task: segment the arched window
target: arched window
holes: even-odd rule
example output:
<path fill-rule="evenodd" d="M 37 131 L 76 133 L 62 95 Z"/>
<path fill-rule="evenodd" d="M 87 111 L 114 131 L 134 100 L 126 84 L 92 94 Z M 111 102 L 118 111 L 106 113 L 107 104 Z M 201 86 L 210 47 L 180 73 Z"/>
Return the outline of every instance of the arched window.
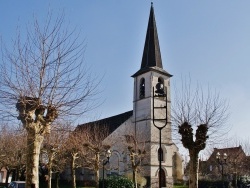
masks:
<path fill-rule="evenodd" d="M 161 181 L 161 185 L 162 187 L 166 187 L 166 175 L 164 170 L 162 169 L 160 169 L 159 172 L 159 181 Z M 161 178 L 161 179 L 160 180 L 160 178 Z"/>
<path fill-rule="evenodd" d="M 159 148 L 158 151 L 158 161 L 165 161 L 163 160 L 164 158 L 163 149 L 161 148 Z"/>
<path fill-rule="evenodd" d="M 140 99 L 146 98 L 145 97 L 145 79 L 143 78 L 141 78 L 140 83 L 140 91 L 139 95 Z"/>
<path fill-rule="evenodd" d="M 164 83 L 164 79 L 162 77 L 158 77 L 158 82 L 162 83 L 163 85 Z"/>
<path fill-rule="evenodd" d="M 165 94 L 165 93 L 164 89 L 165 91 L 164 86 L 164 81 L 160 76 L 158 79 L 158 83 L 156 84 L 156 88 L 155 93 L 159 96 L 164 96 Z"/>

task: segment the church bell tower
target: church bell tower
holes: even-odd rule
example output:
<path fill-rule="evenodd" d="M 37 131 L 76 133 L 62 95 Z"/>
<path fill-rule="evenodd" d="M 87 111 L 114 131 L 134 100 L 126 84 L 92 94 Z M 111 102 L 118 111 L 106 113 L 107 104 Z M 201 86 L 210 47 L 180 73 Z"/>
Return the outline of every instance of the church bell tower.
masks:
<path fill-rule="evenodd" d="M 171 132 L 170 113 L 171 100 L 170 99 L 170 78 L 173 76 L 167 72 L 163 67 L 158 37 L 154 12 L 153 4 L 151 3 L 150 13 L 149 17 L 147 30 L 141 65 L 140 69 L 132 76 L 134 79 L 134 87 L 133 110 L 133 118 L 135 129 L 139 133 L 143 130 L 143 135 L 147 138 L 146 142 L 150 151 L 147 162 L 145 165 L 145 175 L 150 182 L 150 187 L 157 187 L 160 180 L 162 187 L 167 187 L 167 184 L 172 184 L 173 153 Z M 161 131 L 161 146 L 159 143 L 160 138 L 159 129 L 155 126 L 164 126 Z M 159 163 L 161 163 L 161 168 L 160 170 Z"/>

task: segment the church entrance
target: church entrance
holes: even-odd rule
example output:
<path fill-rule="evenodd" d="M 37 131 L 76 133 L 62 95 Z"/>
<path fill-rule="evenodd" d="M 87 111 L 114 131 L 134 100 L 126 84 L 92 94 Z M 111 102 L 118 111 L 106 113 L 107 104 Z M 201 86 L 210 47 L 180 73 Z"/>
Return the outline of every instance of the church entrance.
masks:
<path fill-rule="evenodd" d="M 166 177 L 165 173 L 163 169 L 160 169 L 159 173 L 160 173 L 158 177 L 159 177 L 159 181 L 161 181 L 161 185 L 162 187 L 166 187 Z M 161 180 L 160 178 L 161 176 Z"/>

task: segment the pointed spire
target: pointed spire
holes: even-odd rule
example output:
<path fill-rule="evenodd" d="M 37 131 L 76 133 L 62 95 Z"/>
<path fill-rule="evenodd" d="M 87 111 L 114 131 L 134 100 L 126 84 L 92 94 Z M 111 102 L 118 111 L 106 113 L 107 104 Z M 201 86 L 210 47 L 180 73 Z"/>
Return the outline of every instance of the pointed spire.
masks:
<path fill-rule="evenodd" d="M 143 54 L 141 65 L 141 69 L 144 68 L 149 67 L 153 67 L 155 66 L 163 69 L 161 56 L 159 43 L 157 31 L 155 18 L 153 4 L 151 1 L 151 6 L 149 19 L 148 24 L 146 37 Z"/>
<path fill-rule="evenodd" d="M 171 76 L 173 76 L 163 70 L 160 48 L 158 37 L 154 12 L 153 3 L 151 2 L 150 14 L 149 17 L 147 31 L 144 47 L 144 49 L 142 59 L 141 66 L 140 70 L 135 73 L 132 77 L 134 77 L 145 72 L 149 71 L 149 69 L 153 69 L 161 72 L 166 75 Z"/>

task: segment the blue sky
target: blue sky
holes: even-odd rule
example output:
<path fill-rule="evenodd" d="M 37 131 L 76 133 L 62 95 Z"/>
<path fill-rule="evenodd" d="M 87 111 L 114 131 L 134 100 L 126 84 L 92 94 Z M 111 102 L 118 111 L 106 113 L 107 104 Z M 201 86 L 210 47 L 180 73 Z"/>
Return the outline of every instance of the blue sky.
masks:
<path fill-rule="evenodd" d="M 228 99 L 230 106 L 229 111 L 231 115 L 227 125 L 232 126 L 230 134 L 245 138 L 249 137 L 250 126 L 249 101 L 250 90 L 250 0 L 237 1 L 233 0 L 192 0 L 188 1 L 174 0 L 154 0 L 154 6 L 157 26 L 164 69 L 173 74 L 172 81 L 172 86 L 180 84 L 181 77 L 191 77 L 193 83 L 198 82 L 206 87 L 208 85 L 219 92 L 222 97 Z M 106 117 L 118 114 L 132 109 L 133 93 L 133 80 L 130 76 L 134 74 L 140 67 L 148 20 L 151 1 L 147 0 L 98 0 L 46 0 L 40 1 L 28 0 L 22 1 L 14 0 L 0 1 L 0 35 L 7 44 L 15 35 L 17 25 L 24 26 L 33 20 L 33 14 L 41 20 L 45 18 L 49 9 L 56 15 L 64 10 L 66 19 L 72 27 L 77 26 L 86 42 L 85 63 L 91 67 L 93 74 L 104 76 L 101 86 L 101 97 L 106 101 L 91 115 L 101 117 Z"/>

